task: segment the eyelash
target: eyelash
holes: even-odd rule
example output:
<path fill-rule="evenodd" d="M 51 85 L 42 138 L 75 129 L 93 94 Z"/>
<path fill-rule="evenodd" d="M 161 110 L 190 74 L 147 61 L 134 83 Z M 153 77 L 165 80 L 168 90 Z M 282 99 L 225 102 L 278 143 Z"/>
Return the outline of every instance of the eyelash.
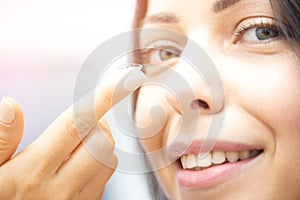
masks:
<path fill-rule="evenodd" d="M 162 40 L 158 40 L 151 43 L 143 49 L 142 50 L 141 54 L 143 62 L 144 60 L 144 63 L 146 59 L 149 55 L 150 54 L 155 51 L 164 50 L 171 52 L 175 55 L 180 56 L 181 52 L 182 54 L 183 47 L 178 44 L 175 42 L 168 39 L 160 39 Z"/>
<path fill-rule="evenodd" d="M 236 44 L 245 42 L 257 44 L 267 44 L 277 39 L 283 35 L 281 30 L 276 20 L 271 18 L 263 17 L 256 17 L 254 18 L 249 18 L 245 19 L 239 23 L 232 33 L 233 37 L 233 43 Z M 181 46 L 175 42 L 167 39 L 160 39 L 162 40 L 155 41 L 151 43 L 145 48 L 142 50 L 142 54 L 141 54 L 143 62 L 147 61 L 146 60 L 153 52 L 161 50 L 165 50 L 170 52 L 177 56 L 180 56 L 182 51 L 184 47 Z M 275 30 L 278 31 L 279 35 L 273 38 L 262 40 L 258 40 L 257 42 L 253 42 L 245 41 L 245 39 L 247 32 L 256 28 L 267 28 L 271 30 Z"/>
<path fill-rule="evenodd" d="M 282 36 L 282 32 L 276 20 L 274 19 L 262 17 L 258 17 L 260 18 L 252 18 L 246 19 L 239 24 L 232 33 L 234 35 L 235 39 L 239 39 L 247 33 L 247 31 L 248 31 L 255 28 L 267 28 L 277 30 L 279 31 L 279 37 Z M 268 40 L 260 41 L 263 43 L 269 43 L 272 39 Z M 236 41 L 235 43 L 237 43 Z"/>
<path fill-rule="evenodd" d="M 172 41 L 168 39 L 162 39 L 151 43 L 147 46 L 145 50 L 148 51 L 159 49 L 166 49 L 170 50 L 174 53 L 178 55 L 181 54 L 182 50 L 182 47 L 178 44 L 177 43 Z"/>

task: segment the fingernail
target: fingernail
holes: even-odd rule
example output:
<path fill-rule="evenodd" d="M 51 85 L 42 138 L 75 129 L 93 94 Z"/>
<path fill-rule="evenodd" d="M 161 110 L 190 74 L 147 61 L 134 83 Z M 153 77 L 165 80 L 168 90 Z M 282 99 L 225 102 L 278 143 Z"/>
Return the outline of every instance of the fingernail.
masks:
<path fill-rule="evenodd" d="M 125 90 L 130 92 L 135 90 L 141 86 L 147 81 L 147 77 L 145 75 L 141 70 L 142 69 L 142 65 L 138 66 L 140 67 L 135 67 L 135 69 L 134 69 L 128 74 L 123 83 L 123 88 L 124 86 Z"/>
<path fill-rule="evenodd" d="M 11 103 L 9 103 L 8 99 L 4 97 L 1 101 L 0 104 L 0 124 L 5 125 L 3 126 L 8 126 L 12 125 L 13 122 L 15 118 L 15 109 Z"/>

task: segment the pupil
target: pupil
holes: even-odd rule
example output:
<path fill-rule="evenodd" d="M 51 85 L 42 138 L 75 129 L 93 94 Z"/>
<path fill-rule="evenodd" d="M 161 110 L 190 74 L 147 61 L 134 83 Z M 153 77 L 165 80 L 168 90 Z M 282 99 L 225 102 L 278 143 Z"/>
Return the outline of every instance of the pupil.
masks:
<path fill-rule="evenodd" d="M 266 40 L 274 38 L 278 36 L 279 35 L 279 31 L 275 28 L 257 28 L 256 31 L 256 37 L 260 40 Z"/>
<path fill-rule="evenodd" d="M 164 52 L 167 57 L 170 57 L 174 54 L 172 52 L 168 51 L 164 51 Z"/>
<path fill-rule="evenodd" d="M 173 52 L 165 50 L 161 50 L 160 53 L 159 53 L 162 60 L 167 60 L 173 58 L 174 56 Z"/>

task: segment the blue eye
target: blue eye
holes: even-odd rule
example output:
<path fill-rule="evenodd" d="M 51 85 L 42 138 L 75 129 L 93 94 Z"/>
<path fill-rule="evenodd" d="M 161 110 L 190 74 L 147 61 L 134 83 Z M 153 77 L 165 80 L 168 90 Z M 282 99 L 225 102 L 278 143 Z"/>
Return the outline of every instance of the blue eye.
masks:
<path fill-rule="evenodd" d="M 279 35 L 279 30 L 277 28 L 273 27 L 267 28 L 269 27 L 258 27 L 260 28 L 256 28 L 256 36 L 258 40 L 267 40 L 278 37 Z"/>
<path fill-rule="evenodd" d="M 280 37 L 281 36 L 280 31 L 278 27 L 277 22 L 275 19 L 263 17 L 260 17 L 256 18 L 250 18 L 246 19 L 240 23 L 234 32 L 235 39 L 235 43 L 244 43 L 251 44 L 264 43 L 269 42 Z"/>

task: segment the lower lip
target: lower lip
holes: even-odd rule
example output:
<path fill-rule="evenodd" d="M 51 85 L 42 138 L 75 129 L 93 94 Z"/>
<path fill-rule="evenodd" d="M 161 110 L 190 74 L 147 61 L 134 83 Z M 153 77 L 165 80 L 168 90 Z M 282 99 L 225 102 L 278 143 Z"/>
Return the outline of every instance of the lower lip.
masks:
<path fill-rule="evenodd" d="M 180 185 L 185 186 L 183 187 L 194 188 L 203 189 L 215 186 L 227 180 L 233 176 L 234 175 L 244 170 L 254 163 L 253 162 L 258 160 L 258 158 L 262 156 L 260 154 L 259 156 L 249 159 L 242 161 L 232 163 L 228 163 L 220 165 L 218 165 L 202 170 L 195 171 L 182 169 L 180 165 L 179 170 L 177 174 L 177 179 Z"/>

